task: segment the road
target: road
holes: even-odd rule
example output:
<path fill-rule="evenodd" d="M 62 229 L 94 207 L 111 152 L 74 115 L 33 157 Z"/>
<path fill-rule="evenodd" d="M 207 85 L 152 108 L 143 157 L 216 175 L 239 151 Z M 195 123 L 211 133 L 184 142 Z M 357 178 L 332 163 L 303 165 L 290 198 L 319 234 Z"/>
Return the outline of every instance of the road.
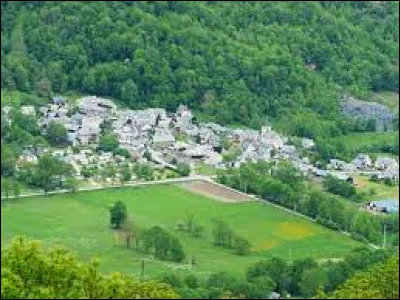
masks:
<path fill-rule="evenodd" d="M 213 182 L 212 176 L 197 175 L 191 175 L 193 176 L 178 178 L 173 178 L 161 180 L 148 181 L 144 182 L 130 182 L 123 184 L 119 184 L 103 186 L 88 187 L 82 188 L 77 188 L 76 192 L 99 190 L 112 188 L 131 187 L 139 186 L 154 185 L 167 184 L 183 182 L 199 180 L 205 180 L 203 181 Z M 41 196 L 46 195 L 44 192 L 37 192 L 35 193 L 29 193 L 20 195 L 18 198 L 30 197 L 35 196 Z M 59 190 L 48 192 L 47 195 L 51 195 L 58 194 L 69 193 L 69 190 L 63 189 L 64 190 Z M 3 201 L 4 200 L 13 199 L 17 197 L 11 196 L 7 198 L 3 198 L 3 194 L 1 197 Z"/>

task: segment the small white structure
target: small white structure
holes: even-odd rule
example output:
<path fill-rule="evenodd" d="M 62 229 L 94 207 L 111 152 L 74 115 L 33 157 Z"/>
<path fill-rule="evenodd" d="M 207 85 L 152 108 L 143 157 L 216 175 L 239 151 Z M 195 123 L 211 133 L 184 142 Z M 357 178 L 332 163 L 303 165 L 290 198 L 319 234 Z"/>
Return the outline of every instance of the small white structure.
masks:
<path fill-rule="evenodd" d="M 35 116 L 36 114 L 34 106 L 21 106 L 21 112 L 22 114 L 27 116 L 30 115 Z"/>
<path fill-rule="evenodd" d="M 376 160 L 374 165 L 376 169 L 381 170 L 385 170 L 387 169 L 399 167 L 399 164 L 395 159 L 387 157 L 378 157 Z"/>
<path fill-rule="evenodd" d="M 304 138 L 303 138 L 301 142 L 302 143 L 302 147 L 306 149 L 312 149 L 315 145 L 314 141 L 312 139 Z"/>
<path fill-rule="evenodd" d="M 360 170 L 364 170 L 368 169 L 372 167 L 372 161 L 368 154 L 359 153 L 356 157 L 351 163 L 352 164 L 358 169 Z"/>

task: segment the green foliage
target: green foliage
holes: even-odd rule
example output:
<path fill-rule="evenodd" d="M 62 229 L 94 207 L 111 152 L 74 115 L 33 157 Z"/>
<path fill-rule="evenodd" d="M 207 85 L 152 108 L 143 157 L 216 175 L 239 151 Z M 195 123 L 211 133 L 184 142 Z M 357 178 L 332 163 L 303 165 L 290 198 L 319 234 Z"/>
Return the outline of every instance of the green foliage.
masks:
<path fill-rule="evenodd" d="M 212 232 L 213 237 L 214 241 L 214 245 L 228 248 L 232 248 L 234 240 L 234 233 L 232 228 L 223 220 L 219 218 L 214 220 L 214 224 Z"/>
<path fill-rule="evenodd" d="M 68 144 L 68 138 L 67 131 L 66 127 L 62 124 L 54 121 L 52 121 L 48 124 L 47 131 L 47 138 L 52 145 L 55 146 L 64 146 Z"/>
<path fill-rule="evenodd" d="M 131 180 L 132 178 L 132 172 L 128 164 L 126 164 L 122 167 L 121 178 L 121 182 L 124 183 Z"/>
<path fill-rule="evenodd" d="M 4 193 L 6 199 L 8 198 L 11 192 L 12 192 L 14 197 L 18 198 L 20 196 L 21 192 L 21 185 L 18 181 L 8 178 L 1 178 L 1 189 L 2 193 Z"/>
<path fill-rule="evenodd" d="M 232 168 L 218 173 L 217 180 L 221 183 L 248 193 L 257 195 L 261 198 L 300 212 L 312 218 L 315 218 L 317 222 L 335 230 L 344 230 L 361 237 L 366 241 L 380 244 L 383 238 L 382 233 L 383 220 L 380 218 L 376 218 L 371 214 L 362 212 L 357 208 L 343 205 L 344 199 L 332 195 L 328 193 L 311 188 L 307 189 L 301 188 L 302 184 L 306 184 L 296 169 L 285 164 L 279 164 L 274 167 L 266 163 L 260 162 L 256 163 L 250 163 L 242 165 L 238 168 Z M 346 182 L 346 193 L 348 187 Z M 340 187 L 343 185 L 340 181 Z M 307 186 L 311 187 L 309 182 Z M 269 173 L 271 170 L 273 175 Z"/>
<path fill-rule="evenodd" d="M 1 176 L 9 176 L 14 174 L 16 162 L 16 156 L 15 152 L 11 146 L 6 144 L 1 143 Z"/>
<path fill-rule="evenodd" d="M 235 254 L 240 255 L 248 255 L 250 252 L 250 248 L 251 246 L 249 241 L 241 237 L 236 237 L 234 242 Z"/>
<path fill-rule="evenodd" d="M 114 204 L 110 209 L 110 225 L 115 229 L 120 229 L 127 219 L 127 209 L 125 204 L 121 201 L 118 201 L 114 203 Z"/>
<path fill-rule="evenodd" d="M 182 176 L 187 176 L 189 175 L 191 170 L 189 165 L 185 163 L 178 163 L 177 166 L 177 172 Z"/>
<path fill-rule="evenodd" d="M 18 173 L 16 174 L 16 178 L 30 186 L 42 188 L 46 194 L 47 192 L 63 186 L 63 182 L 67 180 L 73 175 L 72 166 L 55 158 L 48 154 L 40 156 L 36 165 L 30 163 L 26 163 L 20 166 Z"/>
<path fill-rule="evenodd" d="M 286 121 L 285 130 L 308 136 L 323 134 L 334 134 L 337 126 L 338 98 L 340 90 L 347 90 L 357 95 L 366 95 L 369 91 L 398 90 L 398 11 L 395 2 L 380 3 L 364 2 L 359 5 L 341 2 L 305 2 L 300 4 L 279 2 L 238 2 L 232 5 L 207 1 L 197 3 L 128 2 L 99 4 L 88 2 L 70 4 L 66 2 L 37 4 L 25 3 L 18 5 L 2 4 L 2 88 L 30 91 L 34 86 L 40 94 L 48 96 L 51 91 L 62 92 L 66 89 L 116 98 L 133 108 L 157 106 L 173 109 L 183 102 L 221 123 L 240 123 L 255 128 L 260 126 L 266 114 L 276 121 Z M 92 28 L 78 34 L 75 27 L 84 28 L 88 23 Z M 288 120 L 287 115 L 297 115 Z"/>
<path fill-rule="evenodd" d="M 185 254 L 182 246 L 178 239 L 157 225 L 143 232 L 142 237 L 141 236 L 144 251 L 148 253 L 154 253 L 155 258 L 162 260 L 169 260 L 177 262 L 181 262 L 185 258 Z"/>
<path fill-rule="evenodd" d="M 331 193 L 343 196 L 344 197 L 349 198 L 353 197 L 356 193 L 356 190 L 354 186 L 346 181 L 337 178 L 331 175 L 329 175 L 324 178 L 322 184 L 325 190 Z"/>
<path fill-rule="evenodd" d="M 399 296 L 399 257 L 396 255 L 383 262 L 377 264 L 368 270 L 357 274 L 348 280 L 333 293 L 331 299 L 397 299 Z"/>
<path fill-rule="evenodd" d="M 116 135 L 112 133 L 107 133 L 105 134 L 100 136 L 99 141 L 99 149 L 105 151 L 110 152 L 117 149 L 119 145 L 118 139 Z"/>
<path fill-rule="evenodd" d="M 122 299 L 145 298 L 160 298 L 167 299 L 179 297 L 168 285 L 152 281 L 144 282 L 119 273 L 113 273 L 109 275 L 100 274 L 97 269 L 98 263 L 94 262 L 87 264 L 80 263 L 70 252 L 59 248 L 43 249 L 39 243 L 21 238 L 17 238 L 10 244 L 1 249 L 1 299 L 59 299 L 91 299 L 118 298 Z"/>
<path fill-rule="evenodd" d="M 150 165 L 146 164 L 136 164 L 133 169 L 133 171 L 137 176 L 139 178 L 147 180 L 145 181 L 150 181 L 154 179 L 154 170 Z"/>

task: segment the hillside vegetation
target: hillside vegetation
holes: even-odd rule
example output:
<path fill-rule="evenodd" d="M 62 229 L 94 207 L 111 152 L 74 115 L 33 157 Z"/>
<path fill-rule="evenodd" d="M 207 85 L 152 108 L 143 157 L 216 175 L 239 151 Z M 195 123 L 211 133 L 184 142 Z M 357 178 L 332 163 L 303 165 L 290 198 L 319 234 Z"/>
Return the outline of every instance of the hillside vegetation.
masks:
<path fill-rule="evenodd" d="M 312 137 L 338 135 L 346 132 L 350 121 L 338 117 L 340 93 L 347 91 L 360 97 L 366 97 L 372 92 L 391 91 L 398 92 L 399 61 L 398 54 L 398 2 L 216 2 L 176 2 L 42 2 L 36 1 L 14 2 L 1 1 L 1 89 L 17 90 L 46 96 L 73 91 L 112 97 L 133 108 L 159 106 L 174 109 L 180 103 L 186 103 L 204 118 L 211 118 L 220 123 L 240 124 L 256 127 L 266 121 L 277 123 L 279 130 L 292 134 Z"/>

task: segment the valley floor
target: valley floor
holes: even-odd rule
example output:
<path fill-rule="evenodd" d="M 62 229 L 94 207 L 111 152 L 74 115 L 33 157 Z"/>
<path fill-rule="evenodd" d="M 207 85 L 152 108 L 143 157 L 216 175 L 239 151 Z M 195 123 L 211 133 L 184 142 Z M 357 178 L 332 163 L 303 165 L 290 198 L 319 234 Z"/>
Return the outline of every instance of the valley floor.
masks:
<path fill-rule="evenodd" d="M 258 202 L 224 203 L 201 195 L 192 193 L 177 185 L 132 187 L 82 192 L 71 194 L 61 194 L 20 199 L 2 202 L 1 235 L 2 243 L 6 243 L 16 235 L 23 235 L 43 241 L 47 245 L 61 245 L 71 249 L 84 259 L 99 258 L 101 269 L 106 272 L 117 271 L 139 275 L 142 259 L 146 259 L 145 268 L 145 275 L 154 276 L 171 269 L 183 272 L 190 267 L 187 263 L 179 264 L 159 261 L 121 245 L 113 246 L 113 234 L 109 227 L 109 216 L 108 209 L 115 201 L 120 200 L 126 203 L 129 214 L 139 228 L 147 228 L 154 225 L 160 225 L 180 238 L 188 258 L 195 256 L 199 263 L 192 268 L 196 273 L 201 274 L 219 271 L 227 271 L 233 273 L 243 273 L 248 265 L 262 259 L 277 256 L 288 260 L 309 257 L 318 259 L 339 258 L 361 244 L 342 234 L 332 231 L 300 217 L 270 205 L 264 205 Z M 217 217 L 222 218 L 232 226 L 237 234 L 252 242 L 252 253 L 247 256 L 236 256 L 232 251 L 214 247 L 212 241 L 212 220 Z M 176 224 L 184 219 L 187 212 L 191 212 L 205 229 L 204 237 L 194 238 L 175 230 Z"/>

